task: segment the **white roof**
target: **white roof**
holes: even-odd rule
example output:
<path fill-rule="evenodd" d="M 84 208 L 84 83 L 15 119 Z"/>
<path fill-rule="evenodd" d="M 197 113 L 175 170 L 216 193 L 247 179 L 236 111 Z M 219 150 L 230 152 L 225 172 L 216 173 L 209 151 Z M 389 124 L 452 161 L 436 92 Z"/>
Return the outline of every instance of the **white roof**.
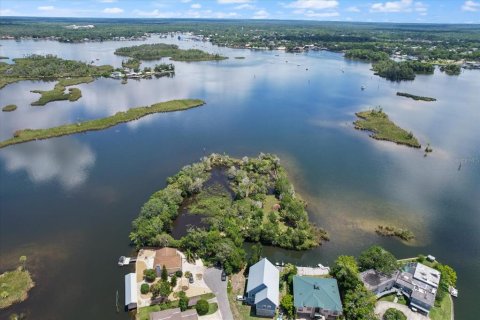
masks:
<path fill-rule="evenodd" d="M 434 287 L 437 288 L 439 284 L 440 279 L 440 275 L 441 275 L 439 271 L 420 263 L 417 263 L 414 274 L 414 279 L 421 281 Z"/>
<path fill-rule="evenodd" d="M 125 305 L 128 305 L 133 303 L 137 304 L 137 290 L 136 279 L 136 275 L 135 273 L 132 273 L 125 275 Z"/>
<path fill-rule="evenodd" d="M 261 291 L 257 292 L 255 296 L 255 303 L 259 302 L 264 299 L 267 298 L 273 303 L 278 306 L 279 304 L 279 271 L 269 260 L 265 258 L 250 267 L 247 288 L 247 292 L 249 292 L 260 287 Z"/>

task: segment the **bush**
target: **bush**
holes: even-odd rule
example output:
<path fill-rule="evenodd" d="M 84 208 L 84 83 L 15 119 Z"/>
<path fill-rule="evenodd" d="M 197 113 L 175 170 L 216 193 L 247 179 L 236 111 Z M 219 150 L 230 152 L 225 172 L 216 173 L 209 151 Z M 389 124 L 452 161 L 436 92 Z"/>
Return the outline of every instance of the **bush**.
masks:
<path fill-rule="evenodd" d="M 398 310 L 393 308 L 389 308 L 385 313 L 383 316 L 382 320 L 407 320 L 407 318 L 402 312 Z"/>
<path fill-rule="evenodd" d="M 177 278 L 181 278 L 183 276 L 183 272 L 180 270 L 179 270 L 175 272 L 175 274 Z"/>
<path fill-rule="evenodd" d="M 207 314 L 209 310 L 209 305 L 208 301 L 204 299 L 200 299 L 197 303 L 195 307 L 198 314 L 198 315 L 202 316 Z"/>
<path fill-rule="evenodd" d="M 178 305 L 181 311 L 184 311 L 188 309 L 189 298 L 187 297 L 185 292 L 183 291 L 181 291 L 178 296 L 179 296 L 179 300 Z"/>
<path fill-rule="evenodd" d="M 146 281 L 152 283 L 150 282 L 154 282 L 156 278 L 156 271 L 153 269 L 145 269 L 143 273 Z"/>
<path fill-rule="evenodd" d="M 149 284 L 145 283 L 141 285 L 141 290 L 140 290 L 142 294 L 146 294 L 150 291 L 150 287 Z"/>

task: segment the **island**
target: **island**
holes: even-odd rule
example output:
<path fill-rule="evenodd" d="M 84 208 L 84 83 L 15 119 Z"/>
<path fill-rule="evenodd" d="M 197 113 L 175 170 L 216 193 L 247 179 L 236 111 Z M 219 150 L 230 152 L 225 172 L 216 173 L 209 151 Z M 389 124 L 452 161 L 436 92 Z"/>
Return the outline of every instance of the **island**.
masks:
<path fill-rule="evenodd" d="M 139 119 L 150 114 L 185 110 L 205 105 L 204 101 L 197 99 L 184 99 L 182 100 L 174 100 L 165 102 L 157 103 L 147 107 L 142 107 L 132 108 L 122 112 L 118 112 L 114 115 L 108 117 L 70 124 L 63 125 L 46 129 L 29 129 L 19 130 L 15 132 L 13 138 L 6 140 L 0 142 L 0 149 L 10 145 L 22 143 L 35 140 L 45 139 L 89 131 L 101 130 L 123 123 Z"/>
<path fill-rule="evenodd" d="M 407 93 L 401 92 L 397 92 L 396 95 L 399 96 L 410 98 L 414 100 L 418 101 L 418 100 L 430 102 L 432 101 L 436 101 L 437 99 L 429 97 L 421 96 L 419 96 Z"/>
<path fill-rule="evenodd" d="M 137 249 L 144 247 L 178 247 L 188 257 L 200 258 L 208 265 L 221 264 L 227 274 L 239 272 L 245 265 L 246 255 L 243 246 L 245 242 L 259 243 L 288 249 L 307 250 L 317 246 L 329 238 L 326 232 L 309 221 L 305 203 L 295 191 L 278 157 L 270 154 L 261 154 L 254 158 L 244 157 L 240 159 L 218 154 L 212 154 L 203 158 L 200 162 L 185 166 L 175 175 L 167 179 L 167 186 L 153 194 L 141 209 L 138 217 L 133 221 L 130 239 Z M 202 217 L 200 222 L 192 226 L 178 237 L 173 238 L 174 224 L 177 219 L 198 216 Z"/>
<path fill-rule="evenodd" d="M 381 60 L 373 64 L 373 68 L 374 74 L 392 81 L 413 80 L 415 79 L 416 74 L 433 74 L 435 68 L 433 64 L 425 62 L 415 61 L 401 61 L 399 62 L 389 59 L 385 60 Z"/>
<path fill-rule="evenodd" d="M 31 103 L 32 106 L 43 106 L 48 103 L 54 101 L 59 101 L 63 100 L 76 101 L 81 98 L 82 94 L 80 89 L 76 88 L 69 88 L 67 93 L 65 91 L 67 86 L 71 86 L 76 85 L 83 83 L 88 83 L 94 81 L 94 78 L 90 76 L 85 77 L 67 78 L 60 79 L 58 83 L 54 87 L 54 89 L 46 91 L 38 90 L 33 90 L 30 92 L 42 94 L 38 101 L 36 101 Z"/>
<path fill-rule="evenodd" d="M 414 239 L 415 238 L 414 234 L 410 230 L 393 226 L 387 225 L 386 226 L 382 225 L 378 225 L 376 229 L 375 230 L 376 233 L 382 236 L 391 237 L 397 237 L 405 241 L 410 241 Z"/>
<path fill-rule="evenodd" d="M 440 70 L 448 75 L 452 75 L 450 76 L 456 75 L 460 75 L 461 71 L 461 66 L 458 64 L 448 64 L 440 66 Z"/>
<path fill-rule="evenodd" d="M 369 136 L 378 140 L 384 140 L 394 142 L 398 144 L 404 145 L 416 148 L 420 148 L 421 146 L 417 139 L 412 134 L 394 124 L 389 118 L 387 114 L 383 112 L 382 108 L 379 107 L 366 111 L 356 113 L 356 116 L 360 118 L 353 123 L 355 128 L 359 130 L 364 130 L 374 132 Z"/>
<path fill-rule="evenodd" d="M 16 269 L 11 271 L 7 271 L 0 275 L 0 309 L 6 308 L 16 303 L 23 301 L 27 299 L 29 290 L 33 288 L 35 284 L 34 283 L 31 276 L 29 271 L 25 268 L 27 257 L 22 255 L 19 259 L 21 265 Z"/>
<path fill-rule="evenodd" d="M 4 107 L 2 109 L 3 112 L 11 112 L 17 109 L 17 105 L 13 104 L 8 104 L 10 105 L 7 105 Z"/>
<path fill-rule="evenodd" d="M 176 45 L 158 43 L 156 44 L 146 44 L 128 47 L 123 47 L 116 49 L 114 53 L 117 55 L 129 57 L 141 60 L 156 60 L 167 57 L 175 61 L 200 61 L 223 60 L 228 58 L 217 54 L 212 54 L 196 49 L 191 49 L 185 50 L 181 49 Z"/>

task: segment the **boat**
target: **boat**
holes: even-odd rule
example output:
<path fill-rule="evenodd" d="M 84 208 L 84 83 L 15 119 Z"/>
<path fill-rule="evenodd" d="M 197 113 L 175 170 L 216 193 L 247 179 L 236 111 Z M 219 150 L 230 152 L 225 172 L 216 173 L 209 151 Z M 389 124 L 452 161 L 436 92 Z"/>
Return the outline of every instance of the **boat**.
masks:
<path fill-rule="evenodd" d="M 451 286 L 449 286 L 449 291 L 450 295 L 454 297 L 458 297 L 458 289 L 455 288 Z"/>
<path fill-rule="evenodd" d="M 131 258 L 123 256 L 122 255 L 119 259 L 118 264 L 120 266 L 128 265 L 130 262 Z"/>
<path fill-rule="evenodd" d="M 365 90 L 366 87 L 363 85 L 361 87 L 362 92 L 364 90 Z"/>

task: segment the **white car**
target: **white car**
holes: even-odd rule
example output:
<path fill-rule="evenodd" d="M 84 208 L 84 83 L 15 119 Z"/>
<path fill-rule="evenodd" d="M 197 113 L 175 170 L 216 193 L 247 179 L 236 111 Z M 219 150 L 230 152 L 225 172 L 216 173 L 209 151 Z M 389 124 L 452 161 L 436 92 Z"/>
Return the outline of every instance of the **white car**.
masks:
<path fill-rule="evenodd" d="M 241 295 L 237 295 L 236 300 L 239 301 L 245 301 L 245 297 Z"/>

